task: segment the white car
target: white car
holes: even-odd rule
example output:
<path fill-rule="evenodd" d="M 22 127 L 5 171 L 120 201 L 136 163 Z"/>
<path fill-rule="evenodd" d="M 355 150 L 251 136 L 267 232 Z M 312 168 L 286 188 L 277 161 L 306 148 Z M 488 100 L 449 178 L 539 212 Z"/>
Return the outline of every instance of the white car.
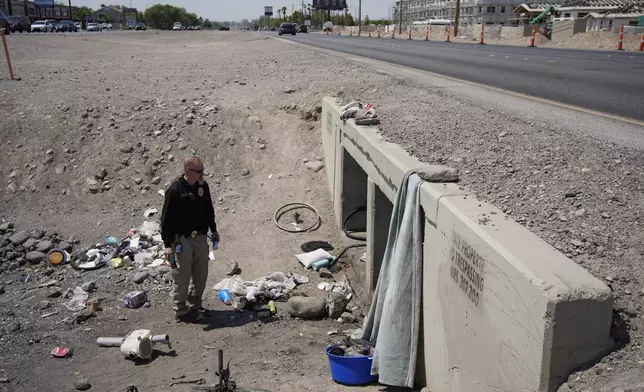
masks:
<path fill-rule="evenodd" d="M 173 26 L 173 31 L 179 31 L 183 29 L 182 26 L 183 25 L 179 22 L 175 22 Z"/>
<path fill-rule="evenodd" d="M 96 23 L 88 23 L 86 29 L 89 33 L 91 31 L 95 31 L 97 32 L 102 31 L 102 28 L 100 24 Z"/>
<path fill-rule="evenodd" d="M 54 25 L 44 20 L 39 20 L 31 24 L 31 31 L 34 32 L 53 32 L 54 30 Z"/>

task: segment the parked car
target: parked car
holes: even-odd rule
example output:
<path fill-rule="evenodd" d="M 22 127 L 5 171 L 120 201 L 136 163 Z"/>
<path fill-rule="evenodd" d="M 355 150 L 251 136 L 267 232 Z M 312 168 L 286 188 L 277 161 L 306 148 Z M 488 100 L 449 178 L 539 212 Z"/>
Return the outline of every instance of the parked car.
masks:
<path fill-rule="evenodd" d="M 288 34 L 295 35 L 296 35 L 297 31 L 295 23 L 285 22 L 280 24 L 278 31 L 278 35 Z"/>
<path fill-rule="evenodd" d="M 82 23 L 77 21 L 74 22 L 77 28 L 77 30 L 81 30 L 82 26 Z"/>
<path fill-rule="evenodd" d="M 54 30 L 54 25 L 49 22 L 50 21 L 42 20 L 38 20 L 31 24 L 31 31 L 34 32 L 53 32 Z"/>
<path fill-rule="evenodd" d="M 299 25 L 298 28 L 298 32 L 301 33 L 308 33 L 308 29 L 306 25 Z"/>
<path fill-rule="evenodd" d="M 225 26 L 221 26 L 219 29 L 219 31 L 228 31 L 230 30 L 229 26 L 223 25 Z"/>
<path fill-rule="evenodd" d="M 144 23 L 140 22 L 135 25 L 135 30 L 139 30 L 143 31 L 147 30 L 147 26 Z"/>
<path fill-rule="evenodd" d="M 102 31 L 100 24 L 96 23 L 88 23 L 86 29 L 89 32 L 93 31 L 98 32 Z"/>
<path fill-rule="evenodd" d="M 12 33 L 18 31 L 21 33 L 25 31 L 31 32 L 31 23 L 28 17 L 24 16 L 8 16 L 8 20 L 10 27 Z"/>
<path fill-rule="evenodd" d="M 195 25 L 194 30 L 202 30 L 202 27 L 200 26 L 196 26 Z"/>
<path fill-rule="evenodd" d="M 60 20 L 57 25 L 56 23 L 55 30 L 57 32 L 77 32 L 78 28 L 74 22 L 70 20 Z"/>
<path fill-rule="evenodd" d="M 181 31 L 182 29 L 182 24 L 179 22 L 175 22 L 172 29 L 174 31 Z"/>

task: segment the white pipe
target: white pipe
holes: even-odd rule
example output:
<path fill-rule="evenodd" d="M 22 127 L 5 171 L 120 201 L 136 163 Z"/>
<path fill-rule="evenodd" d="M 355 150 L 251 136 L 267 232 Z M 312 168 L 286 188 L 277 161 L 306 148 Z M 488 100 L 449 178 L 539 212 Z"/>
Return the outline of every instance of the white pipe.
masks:
<path fill-rule="evenodd" d="M 114 337 L 100 337 L 96 339 L 96 343 L 100 346 L 105 347 L 120 347 L 124 340 L 124 338 Z"/>
<path fill-rule="evenodd" d="M 165 334 L 167 335 L 153 335 L 151 338 L 152 343 L 156 343 L 155 344 L 159 343 L 168 345 L 169 343 L 169 335 Z"/>

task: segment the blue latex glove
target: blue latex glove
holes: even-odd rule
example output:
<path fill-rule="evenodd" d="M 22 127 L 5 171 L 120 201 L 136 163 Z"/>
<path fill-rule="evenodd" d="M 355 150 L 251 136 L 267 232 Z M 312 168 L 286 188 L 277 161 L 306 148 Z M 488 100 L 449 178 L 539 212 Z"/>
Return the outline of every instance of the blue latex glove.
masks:
<path fill-rule="evenodd" d="M 212 240 L 212 244 L 213 250 L 217 250 L 219 245 L 219 242 L 220 238 L 218 233 L 216 232 L 215 232 L 210 235 L 210 239 Z"/>

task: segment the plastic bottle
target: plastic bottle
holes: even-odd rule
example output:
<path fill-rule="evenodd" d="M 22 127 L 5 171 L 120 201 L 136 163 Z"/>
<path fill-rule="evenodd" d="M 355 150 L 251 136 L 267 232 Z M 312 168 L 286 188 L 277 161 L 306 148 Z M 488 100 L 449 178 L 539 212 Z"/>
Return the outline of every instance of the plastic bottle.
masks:
<path fill-rule="evenodd" d="M 231 295 L 228 289 L 223 289 L 219 291 L 219 297 L 224 304 L 228 305 L 232 305 L 233 302 L 232 299 Z"/>

